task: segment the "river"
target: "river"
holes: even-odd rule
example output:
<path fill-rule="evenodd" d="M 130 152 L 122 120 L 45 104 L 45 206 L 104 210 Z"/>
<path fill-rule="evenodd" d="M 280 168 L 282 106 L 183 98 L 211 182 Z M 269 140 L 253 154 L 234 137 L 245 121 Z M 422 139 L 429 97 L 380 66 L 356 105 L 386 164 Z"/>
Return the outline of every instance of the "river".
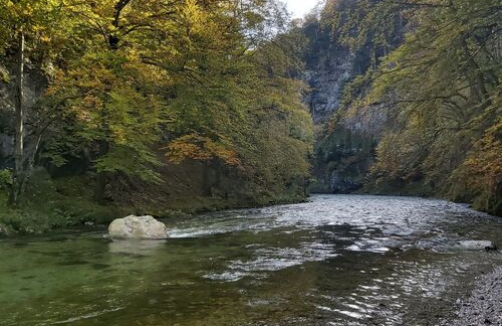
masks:
<path fill-rule="evenodd" d="M 63 232 L 44 237 L 25 237 L 0 240 L 0 325 L 73 325 L 132 326 L 137 325 L 166 326 L 263 326 L 296 325 L 300 326 L 403 325 L 435 325 L 439 320 L 452 318 L 456 300 L 468 295 L 474 276 L 502 263 L 499 253 L 463 251 L 456 248 L 457 241 L 467 239 L 484 239 L 502 243 L 502 226 L 499 219 L 472 210 L 463 205 L 430 199 L 345 195 L 318 195 L 301 204 L 214 213 L 187 219 L 172 219 L 165 221 L 170 231 L 168 240 L 151 242 L 112 241 L 106 237 L 104 230 Z"/>

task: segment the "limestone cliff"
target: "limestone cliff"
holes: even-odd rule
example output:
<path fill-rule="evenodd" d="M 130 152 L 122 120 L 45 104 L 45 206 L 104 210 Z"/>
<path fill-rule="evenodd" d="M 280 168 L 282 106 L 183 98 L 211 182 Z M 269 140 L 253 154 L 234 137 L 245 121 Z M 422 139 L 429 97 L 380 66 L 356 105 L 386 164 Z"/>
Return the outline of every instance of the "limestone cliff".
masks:
<path fill-rule="evenodd" d="M 341 106 L 343 90 L 346 83 L 353 78 L 354 74 L 353 70 L 354 64 L 354 55 L 348 48 L 342 48 L 332 51 L 326 50 L 318 54 L 318 57 L 315 63 L 311 63 L 305 74 L 305 78 L 311 89 L 310 93 L 306 96 L 305 101 L 309 106 L 315 124 L 322 124 L 329 120 L 332 116 Z"/>
<path fill-rule="evenodd" d="M 379 47 L 369 35 L 364 44 L 354 47 L 350 46 L 340 35 L 349 30 L 349 34 L 355 35 L 358 31 L 357 22 L 350 27 L 343 21 L 349 19 L 357 8 L 349 0 L 327 1 L 325 8 L 320 14 L 307 17 L 304 26 L 304 32 L 310 42 L 306 53 L 306 66 L 305 79 L 311 90 L 304 100 L 309 107 L 317 132 L 314 166 L 316 184 L 311 190 L 315 192 L 344 193 L 354 192 L 361 189 L 374 157 L 375 149 L 379 139 L 388 126 L 390 110 L 386 103 L 361 104 L 357 101 L 365 92 L 369 85 L 364 78 L 368 72 L 377 67 L 379 59 L 402 42 L 406 27 L 403 22 L 389 33 L 388 37 L 391 42 L 386 48 Z M 334 17 L 338 17 L 337 26 L 330 24 Z"/>
<path fill-rule="evenodd" d="M 5 69 L 6 75 L 0 77 L 0 169 L 13 166 L 13 161 L 14 142 L 13 118 L 14 106 L 13 102 L 14 98 L 14 84 L 12 79 L 15 78 L 12 73 L 16 69 L 11 65 Z M 32 117 L 30 109 L 34 106 L 43 93 L 47 86 L 47 79 L 40 70 L 34 69 L 27 69 L 24 81 L 24 95 L 23 102 L 27 109 L 26 121 L 28 122 L 25 129 L 25 133 L 29 134 L 30 120 Z"/>

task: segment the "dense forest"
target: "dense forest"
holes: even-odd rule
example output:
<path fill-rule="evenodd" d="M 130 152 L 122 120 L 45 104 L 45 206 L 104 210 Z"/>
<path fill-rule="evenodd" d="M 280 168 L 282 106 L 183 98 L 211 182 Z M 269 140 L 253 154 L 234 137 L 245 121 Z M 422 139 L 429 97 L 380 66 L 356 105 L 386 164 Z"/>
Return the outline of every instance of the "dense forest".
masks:
<path fill-rule="evenodd" d="M 499 0 L 405 0 L 327 0 L 302 20 L 291 20 L 283 3 L 273 0 L 92 0 L 0 0 L 0 225 L 12 231 L 35 232 L 72 225 L 100 223 L 129 212 L 163 217 L 216 209 L 263 205 L 304 200 L 308 191 L 336 193 L 362 192 L 440 197 L 474 204 L 475 208 L 500 215 L 502 207 L 502 85 L 502 6 Z"/>
<path fill-rule="evenodd" d="M 0 325 L 205 326 L 436 325 L 440 326 L 502 325 L 502 13 L 502 0 L 0 0 Z"/>
<path fill-rule="evenodd" d="M 285 5 L 272 1 L 157 0 L 84 1 L 62 0 L 18 1 L 0 0 L 0 47 L 2 80 L 0 86 L 1 183 L 3 190 L 0 213 L 3 223 L 18 231 L 97 222 L 131 211 L 166 216 L 177 210 L 192 212 L 229 207 L 258 205 L 299 200 L 305 196 L 304 184 L 309 172 L 308 156 L 311 152 L 313 133 L 308 111 L 301 101 L 305 86 L 301 79 L 303 38 L 298 27 L 290 26 Z"/>
<path fill-rule="evenodd" d="M 310 71 L 310 84 L 316 88 L 308 100 L 318 125 L 315 167 L 314 171 L 319 181 L 314 190 L 332 192 L 366 192 L 384 194 L 399 194 L 441 197 L 461 202 L 473 203 L 475 208 L 500 215 L 502 211 L 502 88 L 501 84 L 502 72 L 502 7 L 499 0 L 459 0 L 401 1 L 339 0 L 327 2 L 325 6 L 306 18 L 304 30 L 310 44 L 306 57 L 307 67 Z"/>

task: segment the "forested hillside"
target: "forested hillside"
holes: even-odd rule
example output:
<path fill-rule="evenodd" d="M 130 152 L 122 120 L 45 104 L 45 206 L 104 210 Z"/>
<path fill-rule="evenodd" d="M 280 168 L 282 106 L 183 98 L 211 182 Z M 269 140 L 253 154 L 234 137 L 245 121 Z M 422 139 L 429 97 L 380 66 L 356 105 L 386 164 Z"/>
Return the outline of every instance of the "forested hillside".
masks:
<path fill-rule="evenodd" d="M 472 204 L 478 209 L 501 215 L 502 180 L 501 109 L 502 85 L 502 8 L 500 0 L 405 0 L 326 0 L 302 20 L 291 20 L 283 3 L 275 0 L 102 0 L 84 1 L 70 0 L 0 1 L 0 225 L 21 232 L 80 224 L 102 222 L 126 212 L 164 216 L 227 208 L 304 200 L 307 186 L 313 192 L 344 193 L 358 192 L 439 197 Z"/>
<path fill-rule="evenodd" d="M 0 0 L 0 211 L 0 223 L 18 231 L 33 231 L 33 224 L 37 228 L 50 228 L 82 223 L 92 223 L 127 212 L 146 213 L 167 217 L 174 209 L 191 212 L 219 208 L 256 205 L 297 200 L 305 197 L 304 183 L 309 174 L 308 156 L 311 151 L 313 136 L 310 115 L 301 100 L 305 87 L 301 79 L 303 49 L 305 42 L 299 27 L 290 26 L 284 5 L 276 1 L 158 0 L 101 0 L 85 1 L 63 0 Z"/>
<path fill-rule="evenodd" d="M 441 197 L 463 202 L 473 203 L 475 208 L 502 215 L 502 85 L 502 5 L 499 0 L 437 0 L 415 1 L 328 0 L 324 8 L 307 17 L 303 32 L 309 38 L 309 47 L 306 55 L 307 67 L 307 79 L 314 90 L 307 99 L 317 123 L 315 173 L 318 181 L 314 191 L 341 192 L 363 191 L 384 194 L 402 194 Z"/>

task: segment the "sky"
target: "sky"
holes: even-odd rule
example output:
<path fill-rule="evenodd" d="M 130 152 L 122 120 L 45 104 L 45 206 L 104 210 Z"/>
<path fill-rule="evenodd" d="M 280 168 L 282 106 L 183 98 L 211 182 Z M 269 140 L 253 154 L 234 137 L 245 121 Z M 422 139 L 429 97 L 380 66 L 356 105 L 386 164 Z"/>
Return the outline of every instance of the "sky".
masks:
<path fill-rule="evenodd" d="M 314 8 L 318 1 L 319 0 L 283 0 L 288 6 L 289 11 L 293 13 L 293 18 L 301 18 L 313 8 Z"/>

